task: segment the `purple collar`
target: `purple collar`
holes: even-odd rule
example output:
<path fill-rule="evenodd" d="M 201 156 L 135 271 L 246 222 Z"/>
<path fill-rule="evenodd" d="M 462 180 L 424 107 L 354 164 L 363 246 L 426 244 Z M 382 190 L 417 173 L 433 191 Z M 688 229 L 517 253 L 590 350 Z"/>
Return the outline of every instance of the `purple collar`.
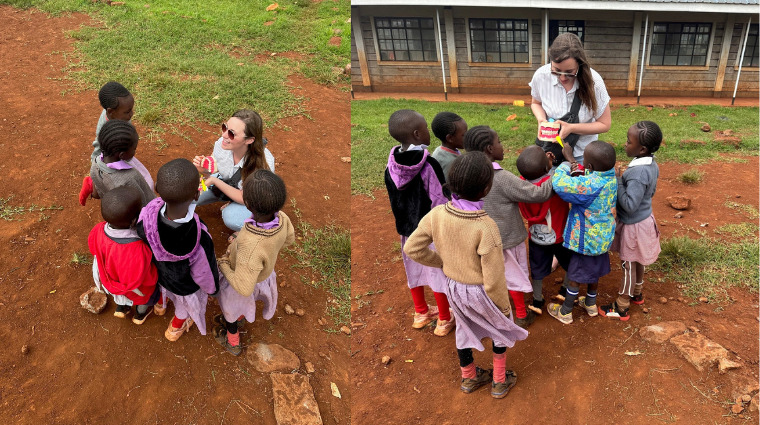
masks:
<path fill-rule="evenodd" d="M 466 211 L 474 211 L 483 210 L 484 200 L 475 201 L 471 201 L 464 199 L 460 199 L 456 194 L 452 194 L 452 200 L 451 202 L 454 207 Z"/>
<path fill-rule="evenodd" d="M 503 169 L 498 162 L 494 161 L 493 160 L 492 165 L 494 170 L 501 170 Z"/>
<path fill-rule="evenodd" d="M 279 212 L 276 212 L 273 220 L 264 223 L 260 223 L 256 222 L 252 216 L 244 221 L 244 223 L 249 223 L 256 227 L 261 229 L 268 230 L 275 228 L 279 225 Z"/>
<path fill-rule="evenodd" d="M 115 162 L 105 164 L 107 167 L 112 169 L 119 170 L 131 169 L 134 167 L 127 162 L 122 160 L 120 160 Z M 103 159 L 103 154 L 101 154 L 99 158 L 102 163 Z"/>

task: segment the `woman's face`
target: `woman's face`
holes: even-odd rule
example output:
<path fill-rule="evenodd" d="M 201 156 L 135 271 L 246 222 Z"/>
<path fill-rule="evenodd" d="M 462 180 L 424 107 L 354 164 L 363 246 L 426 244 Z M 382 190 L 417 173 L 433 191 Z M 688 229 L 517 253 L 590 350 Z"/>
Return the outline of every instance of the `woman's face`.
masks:
<path fill-rule="evenodd" d="M 551 73 L 558 77 L 560 81 L 563 85 L 572 84 L 577 77 L 579 69 L 579 65 L 575 58 L 570 57 L 560 62 L 551 62 Z"/>
<path fill-rule="evenodd" d="M 255 137 L 246 137 L 245 132 L 245 123 L 240 119 L 232 116 L 222 127 L 226 126 L 226 130 L 223 127 L 222 137 L 222 142 L 221 147 L 226 150 L 236 151 L 254 142 Z"/>

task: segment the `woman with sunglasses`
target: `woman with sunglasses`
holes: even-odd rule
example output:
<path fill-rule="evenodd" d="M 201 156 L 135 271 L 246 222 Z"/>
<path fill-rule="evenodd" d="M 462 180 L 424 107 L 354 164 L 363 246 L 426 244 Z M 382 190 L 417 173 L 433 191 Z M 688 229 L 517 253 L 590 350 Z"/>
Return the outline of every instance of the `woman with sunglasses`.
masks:
<path fill-rule="evenodd" d="M 234 113 L 228 121 L 222 124 L 222 135 L 214 144 L 213 155 L 217 171 L 214 175 L 201 166 L 204 156 L 194 156 L 193 163 L 204 176 L 208 190 L 201 192 L 196 205 L 203 205 L 216 202 L 225 201 L 230 201 L 222 207 L 222 217 L 226 226 L 235 232 L 241 229 L 245 221 L 252 216 L 252 212 L 245 207 L 242 192 L 243 181 L 257 169 L 266 169 L 274 172 L 275 168 L 273 155 L 265 147 L 267 141 L 262 137 L 263 123 L 259 114 L 251 110 L 243 109 Z"/>
<path fill-rule="evenodd" d="M 538 132 L 540 136 L 540 124 L 551 118 L 560 123 L 559 137 L 564 140 L 571 134 L 580 135 L 574 146 L 573 153 L 574 158 L 565 158 L 569 161 L 582 164 L 584 148 L 593 141 L 598 139 L 598 134 L 607 132 L 611 125 L 610 99 L 601 76 L 589 66 L 581 40 L 575 34 L 566 33 L 558 35 L 548 50 L 551 62 L 539 68 L 535 73 L 530 83 L 532 100 L 531 109 L 538 122 Z M 565 122 L 559 119 L 567 114 L 570 110 L 576 95 L 580 98 L 580 108 L 578 114 L 578 122 L 574 123 Z"/>

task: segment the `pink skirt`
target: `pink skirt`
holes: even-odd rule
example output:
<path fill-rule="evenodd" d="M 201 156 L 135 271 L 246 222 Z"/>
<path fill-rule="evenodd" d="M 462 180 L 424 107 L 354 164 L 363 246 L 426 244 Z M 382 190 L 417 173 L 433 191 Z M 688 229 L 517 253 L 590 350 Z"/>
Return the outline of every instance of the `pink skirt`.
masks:
<path fill-rule="evenodd" d="M 401 235 L 401 244 L 402 260 L 405 270 L 409 289 L 413 289 L 420 286 L 429 286 L 433 292 L 445 293 L 446 277 L 442 269 L 425 266 L 416 262 L 407 256 L 403 250 L 407 237 Z M 434 249 L 434 245 L 430 244 L 430 249 Z"/>
<path fill-rule="evenodd" d="M 660 243 L 660 233 L 653 215 L 639 222 L 632 224 L 617 223 L 615 234 L 610 250 L 618 252 L 621 260 L 639 263 L 643 265 L 650 265 L 656 261 L 661 250 Z"/>
<path fill-rule="evenodd" d="M 505 276 L 508 290 L 526 293 L 530 293 L 533 291 L 529 276 L 528 262 L 526 250 L 524 241 L 515 247 L 503 250 L 505 270 Z"/>
<path fill-rule="evenodd" d="M 276 278 L 276 273 L 273 271 L 265 280 L 256 284 L 253 294 L 247 297 L 240 294 L 232 287 L 224 276 L 220 276 L 220 290 L 218 300 L 226 322 L 235 322 L 239 317 L 244 316 L 246 321 L 250 323 L 254 322 L 256 314 L 256 301 L 261 301 L 265 304 L 261 315 L 265 320 L 269 320 L 274 316 L 278 298 L 278 294 Z"/>

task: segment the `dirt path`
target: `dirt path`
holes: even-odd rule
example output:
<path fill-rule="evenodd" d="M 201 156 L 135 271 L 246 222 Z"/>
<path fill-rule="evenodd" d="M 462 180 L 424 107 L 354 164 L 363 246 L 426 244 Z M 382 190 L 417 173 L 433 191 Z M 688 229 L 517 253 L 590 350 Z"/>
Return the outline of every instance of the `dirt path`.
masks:
<path fill-rule="evenodd" d="M 4 178 L 0 198 L 10 206 L 20 207 L 60 205 L 63 209 L 17 215 L 15 221 L 0 220 L 0 237 L 6 246 L 0 253 L 0 337 L 0 377 L 0 419 L 7 423 L 194 423 L 199 424 L 248 423 L 275 424 L 270 377 L 255 371 L 243 357 L 235 358 L 221 350 L 211 336 L 202 336 L 194 329 L 174 344 L 162 337 L 171 316 L 151 317 L 140 327 L 113 317 L 113 303 L 98 317 L 79 308 L 79 295 L 92 285 L 91 267 L 70 264 L 73 252 L 87 253 L 86 237 L 93 225 L 100 221 L 99 203 L 91 201 L 83 209 L 76 201 L 82 177 L 87 174 L 95 124 L 100 113 L 96 90 L 73 94 L 62 79 L 63 53 L 72 51 L 72 42 L 63 34 L 89 21 L 83 14 L 52 19 L 44 14 L 0 6 L 0 51 L 3 67 L 0 78 L 0 145 L 7 157 L 0 165 Z M 294 91 L 308 98 L 305 108 L 313 119 L 289 118 L 275 129 L 265 128 L 278 168 L 305 221 L 317 226 L 333 222 L 348 228 L 350 165 L 339 160 L 350 152 L 349 93 L 320 86 L 294 75 L 289 78 Z M 312 362 L 317 371 L 309 376 L 325 424 L 348 423 L 351 402 L 348 369 L 348 337 L 328 332 L 317 323 L 329 301 L 324 291 L 302 284 L 299 272 L 290 269 L 295 260 L 284 254 L 277 265 L 281 299 L 274 319 L 246 325 L 243 341 L 278 343 L 295 352 L 303 362 Z M 176 157 L 192 158 L 197 149 L 181 138 L 166 133 L 167 147 L 159 153 L 144 139 L 136 154 L 154 176 L 160 165 Z M 197 209 L 209 227 L 220 255 L 228 233 L 215 205 Z M 218 129 L 216 124 L 200 124 L 201 132 L 188 128 L 186 135 L 210 153 Z M 304 318 L 282 313 L 284 303 L 307 310 Z M 330 382 L 336 383 L 343 396 L 342 400 L 331 395 Z M 212 302 L 206 315 L 209 319 L 220 310 Z M 145 134 L 146 129 L 136 122 L 138 133 Z M 289 203 L 284 210 L 293 218 Z"/>
<path fill-rule="evenodd" d="M 355 327 L 352 344 L 353 389 L 356 394 L 374 394 L 370 397 L 356 397 L 352 409 L 353 424 L 423 423 L 428 424 L 489 423 L 542 424 L 559 422 L 571 424 L 604 423 L 757 423 L 757 412 L 743 418 L 732 414 L 728 402 L 749 389 L 757 390 L 758 370 L 758 295 L 741 290 L 728 291 L 735 302 L 721 306 L 673 300 L 683 296 L 674 282 L 657 283 L 658 274 L 647 274 L 645 287 L 647 315 L 639 307 L 634 307 L 628 323 L 586 316 L 576 309 L 574 323 L 566 327 L 544 313 L 529 329 L 529 337 L 507 351 L 507 367 L 516 371 L 520 381 L 505 400 L 493 400 L 485 388 L 468 396 L 458 390 L 460 377 L 453 333 L 443 338 L 434 336 L 430 327 L 418 332 L 411 327 L 413 308 L 400 258 L 399 246 L 387 197 L 382 190 L 375 193 L 375 200 L 360 195 L 352 198 L 352 299 L 352 321 Z M 660 165 L 661 175 L 653 204 L 664 238 L 679 235 L 721 237 L 714 229 L 725 223 L 757 222 L 739 211 L 723 206 L 728 198 L 747 205 L 758 206 L 758 157 L 752 157 L 746 163 L 718 162 L 698 168 L 707 173 L 701 185 L 685 186 L 674 178 L 692 166 L 667 163 Z M 672 320 L 682 321 L 728 349 L 742 363 L 742 368 L 720 375 L 715 367 L 701 374 L 670 344 L 653 345 L 643 341 L 636 332 L 644 326 Z M 612 273 L 601 280 L 599 303 L 609 303 L 622 275 L 614 255 Z M 678 192 L 692 198 L 694 207 L 681 219 L 673 218 L 675 211 L 666 205 L 665 198 Z M 475 353 L 476 364 L 491 368 L 490 350 Z M 547 297 L 555 294 L 559 286 L 545 284 L 544 293 Z M 656 301 L 659 297 L 673 297 L 666 305 Z M 380 360 L 386 355 L 393 359 L 386 367 Z M 544 282 L 563 276 L 559 270 Z M 641 351 L 643 355 L 625 356 L 629 352 Z M 435 303 L 428 290 L 429 303 Z"/>

